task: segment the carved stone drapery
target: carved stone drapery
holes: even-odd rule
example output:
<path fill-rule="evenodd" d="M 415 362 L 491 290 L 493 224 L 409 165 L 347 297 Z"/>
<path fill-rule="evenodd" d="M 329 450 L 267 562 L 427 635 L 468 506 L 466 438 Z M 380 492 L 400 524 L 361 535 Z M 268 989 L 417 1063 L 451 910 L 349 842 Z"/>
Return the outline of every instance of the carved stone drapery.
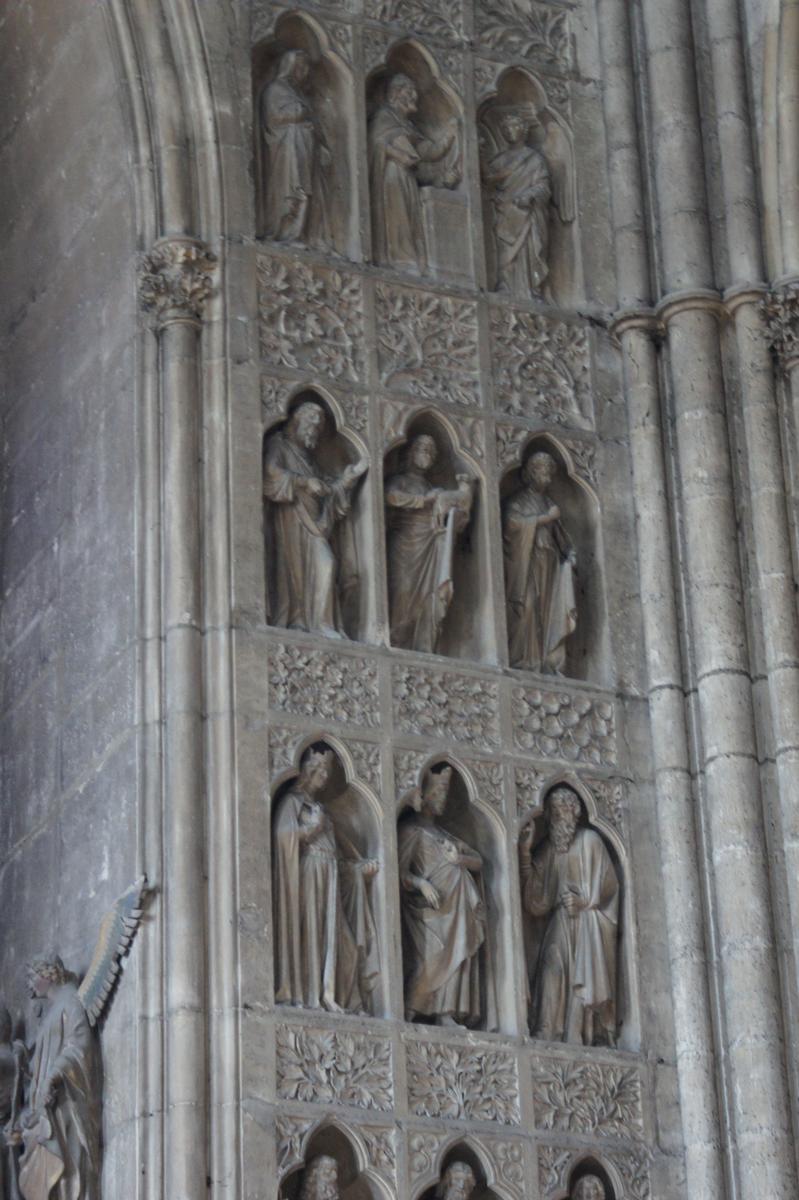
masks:
<path fill-rule="evenodd" d="M 172 237 L 157 241 L 151 251 L 142 257 L 140 265 L 140 298 L 143 309 L 152 312 L 159 329 L 172 322 L 188 322 L 197 324 L 201 322 L 205 306 L 214 289 L 213 275 L 218 265 L 217 256 L 202 242 L 194 238 Z"/>

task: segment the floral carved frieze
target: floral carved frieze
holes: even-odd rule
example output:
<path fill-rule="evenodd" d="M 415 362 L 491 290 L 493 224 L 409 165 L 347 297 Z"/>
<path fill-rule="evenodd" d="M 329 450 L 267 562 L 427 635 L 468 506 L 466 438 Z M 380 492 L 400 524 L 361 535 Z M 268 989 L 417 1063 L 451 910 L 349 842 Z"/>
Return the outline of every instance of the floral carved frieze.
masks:
<path fill-rule="evenodd" d="M 206 303 L 214 291 L 213 276 L 218 264 L 217 258 L 206 245 L 194 239 L 175 237 L 157 242 L 151 251 L 142 257 L 140 265 L 139 288 L 140 301 L 144 309 L 153 313 L 157 324 L 161 326 L 178 320 L 200 323 Z"/>
<path fill-rule="evenodd" d="M 278 1095 L 280 1099 L 325 1104 L 339 1104 L 366 1109 L 389 1111 L 393 1103 L 393 1078 L 391 1044 L 387 1039 L 362 1036 L 357 1034 L 286 1026 L 279 1026 L 277 1032 L 277 1067 Z"/>
<path fill-rule="evenodd" d="M 377 663 L 364 657 L 343 655 L 287 644 L 269 646 L 269 689 L 270 703 L 273 708 L 303 716 L 373 728 L 379 725 L 379 692 Z"/>
<path fill-rule="evenodd" d="M 473 406 L 479 403 L 479 383 L 477 309 L 473 302 L 410 288 L 397 288 L 378 283 L 376 290 L 378 355 L 380 379 L 384 387 L 430 401 L 442 400 L 461 405 Z"/>
<path fill-rule="evenodd" d="M 614 764 L 616 753 L 615 717 L 613 702 L 581 693 L 573 693 L 552 689 L 515 687 L 512 693 L 512 705 L 515 743 L 518 748 L 541 758 L 563 760 L 567 762 L 606 766 Z"/>
<path fill-rule="evenodd" d="M 457 1046 L 426 1042 L 407 1041 L 406 1049 L 409 1103 L 414 1114 L 423 1117 L 457 1120 L 491 1121 L 506 1125 L 518 1124 L 520 1120 L 518 1070 L 515 1056 L 509 1051 L 471 1045 Z"/>
<path fill-rule="evenodd" d="M 492 747 L 499 746 L 499 685 L 480 678 L 442 671 L 411 667 L 396 667 L 393 676 L 394 715 L 399 728 L 404 732 L 445 741 L 450 738 L 462 743 L 476 743 Z"/>
<path fill-rule="evenodd" d="M 480 49 L 511 58 L 525 57 L 543 65 L 567 71 L 573 65 L 568 11 L 528 0 L 482 0 L 476 8 Z"/>
<path fill-rule="evenodd" d="M 258 259 L 260 332 L 261 353 L 264 360 L 278 366 L 315 372 L 343 382 L 357 382 L 362 379 L 364 367 L 363 324 L 363 293 L 360 279 L 345 272 L 287 260 L 263 253 Z"/>
<path fill-rule="evenodd" d="M 541 1058 L 535 1061 L 533 1068 L 533 1093 L 536 1127 L 543 1131 L 606 1137 L 628 1140 L 640 1140 L 644 1137 L 641 1076 L 636 1068 L 609 1064 Z"/>
<path fill-rule="evenodd" d="M 590 358 L 588 334 L 584 327 L 503 306 L 493 305 L 490 321 L 492 368 L 496 406 L 511 415 L 582 428 L 590 426 Z"/>
<path fill-rule="evenodd" d="M 452 42 L 462 40 L 464 35 L 463 14 L 463 0 L 435 0 L 431 3 L 425 3 L 425 0 L 369 0 L 367 7 L 368 15 L 379 21 L 401 25 L 406 29 L 433 39 Z"/>

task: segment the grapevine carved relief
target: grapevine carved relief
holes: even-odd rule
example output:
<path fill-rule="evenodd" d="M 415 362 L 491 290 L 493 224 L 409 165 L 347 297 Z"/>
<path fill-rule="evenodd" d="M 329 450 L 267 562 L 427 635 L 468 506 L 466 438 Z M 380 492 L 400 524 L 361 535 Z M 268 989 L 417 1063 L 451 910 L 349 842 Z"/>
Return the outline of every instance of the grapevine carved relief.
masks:
<path fill-rule="evenodd" d="M 607 1064 L 540 1059 L 533 1066 L 533 1091 L 536 1126 L 544 1131 L 638 1140 L 644 1137 L 641 1078 L 636 1068 Z"/>
<path fill-rule="evenodd" d="M 355 1034 L 279 1026 L 277 1032 L 277 1064 L 278 1094 L 281 1099 L 318 1103 L 335 1103 L 367 1109 L 390 1111 L 393 1103 L 393 1080 L 391 1044 L 387 1039 L 365 1037 Z"/>
<path fill-rule="evenodd" d="M 394 751 L 394 771 L 395 789 L 397 798 L 401 800 L 420 785 L 420 774 L 423 766 L 428 756 L 424 751 L 402 749 Z"/>
<path fill-rule="evenodd" d="M 446 41 L 460 41 L 463 37 L 463 7 L 462 0 L 434 0 L 434 3 L 425 4 L 423 0 L 372 0 L 368 6 L 369 15 L 380 21 L 400 24 L 405 28 L 434 39 Z"/>
<path fill-rule="evenodd" d="M 481 48 L 512 58 L 527 57 L 541 64 L 567 70 L 571 67 L 571 44 L 567 11 L 536 3 L 532 0 L 483 0 L 477 7 Z"/>
<path fill-rule="evenodd" d="M 595 798 L 598 815 L 603 818 L 623 835 L 624 829 L 625 797 L 625 785 L 622 779 L 607 779 L 587 778 L 585 782 L 592 792 Z"/>
<path fill-rule="evenodd" d="M 584 327 L 554 320 L 532 313 L 496 305 L 492 307 L 490 322 L 493 377 L 497 407 L 514 416 L 546 420 L 559 424 L 585 427 L 590 423 L 587 415 L 590 409 L 590 365 L 588 336 Z"/>
<path fill-rule="evenodd" d="M 574 694 L 552 690 L 516 687 L 512 693 L 512 709 L 514 716 L 514 739 L 517 747 L 542 758 L 605 766 L 614 764 L 616 749 L 614 707 L 612 702 L 580 693 Z"/>
<path fill-rule="evenodd" d="M 393 288 L 378 283 L 377 290 L 378 357 L 381 383 L 388 389 L 407 393 L 425 400 L 441 400 L 468 406 L 479 404 L 479 368 L 477 358 L 477 311 L 474 303 L 415 289 Z"/>
<path fill-rule="evenodd" d="M 364 366 L 363 333 L 363 299 L 361 283 L 357 277 L 341 272 L 262 254 L 258 260 L 261 352 L 265 360 L 279 366 L 313 371 L 342 381 L 357 382 L 362 378 Z"/>
<path fill-rule="evenodd" d="M 451 738 L 459 742 L 474 743 L 495 747 L 499 745 L 499 729 L 498 714 L 499 694 L 498 685 L 480 678 L 411 667 L 397 667 L 394 674 L 393 687 L 395 719 L 403 732 L 444 740 Z"/>
<path fill-rule="evenodd" d="M 545 773 L 530 767 L 517 765 L 514 772 L 517 807 L 518 816 L 526 815 L 529 810 L 540 808 L 541 790 L 547 777 Z"/>
<path fill-rule="evenodd" d="M 410 1041 L 406 1043 L 409 1099 L 412 1111 L 418 1116 L 456 1120 L 492 1121 L 507 1125 L 519 1124 L 520 1120 L 518 1074 L 515 1057 L 508 1051 L 469 1046 L 455 1046 Z"/>
<path fill-rule="evenodd" d="M 272 644 L 269 653 L 269 687 L 272 707 L 298 715 L 374 728 L 379 725 L 379 696 L 377 663 L 367 658 L 341 655 L 288 644 Z"/>

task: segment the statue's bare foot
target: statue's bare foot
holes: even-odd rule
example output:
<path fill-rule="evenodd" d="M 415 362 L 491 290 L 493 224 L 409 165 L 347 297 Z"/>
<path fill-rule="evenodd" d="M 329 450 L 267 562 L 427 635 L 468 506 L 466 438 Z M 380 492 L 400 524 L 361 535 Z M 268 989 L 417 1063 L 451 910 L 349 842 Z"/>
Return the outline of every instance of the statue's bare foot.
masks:
<path fill-rule="evenodd" d="M 442 1014 L 438 1016 L 437 1023 L 441 1026 L 451 1027 L 459 1025 L 459 1022 L 450 1014 Z"/>

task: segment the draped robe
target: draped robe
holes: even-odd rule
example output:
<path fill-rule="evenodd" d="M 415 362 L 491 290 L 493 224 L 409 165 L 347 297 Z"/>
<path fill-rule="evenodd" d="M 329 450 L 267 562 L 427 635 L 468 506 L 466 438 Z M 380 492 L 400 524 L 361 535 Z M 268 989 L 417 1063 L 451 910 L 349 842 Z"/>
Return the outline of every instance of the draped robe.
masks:
<path fill-rule="evenodd" d="M 410 818 L 399 830 L 399 871 L 403 882 L 402 911 L 407 951 L 406 968 L 406 1007 L 424 1016 L 451 1016 L 463 1023 L 478 1023 L 483 1015 L 480 950 L 486 942 L 486 912 L 482 886 L 468 868 L 453 861 L 456 854 L 466 854 L 479 859 L 476 852 L 442 828 Z M 410 875 L 424 878 L 434 886 L 440 897 L 440 908 L 430 908 L 421 894 L 405 881 Z"/>
<path fill-rule="evenodd" d="M 277 1001 L 310 1008 L 343 1009 L 354 1012 L 364 1010 L 379 973 L 378 940 L 367 886 L 354 848 L 343 839 L 341 848 L 332 821 L 322 805 L 299 789 L 288 793 L 279 802 L 274 825 L 275 883 L 275 921 L 277 945 Z M 310 838 L 305 832 L 307 825 L 319 814 L 323 818 L 321 830 Z M 350 857 L 340 856 L 345 847 Z"/>
<path fill-rule="evenodd" d="M 441 491 L 433 487 L 423 475 L 411 471 L 390 477 L 385 486 L 385 499 L 388 510 L 388 579 L 391 620 L 391 641 L 394 646 L 435 653 L 441 628 L 451 602 L 453 589 L 454 535 L 462 530 L 468 520 L 468 513 L 458 505 L 450 516 L 437 501 Z"/>
<path fill-rule="evenodd" d="M 313 112 L 307 100 L 287 75 L 280 74 L 265 90 L 262 99 L 262 124 L 266 151 L 265 194 L 265 222 L 267 235 L 281 241 L 320 243 L 329 242 L 329 224 L 325 183 L 320 157 L 322 143 Z"/>
<path fill-rule="evenodd" d="M 568 850 L 558 853 L 549 837 L 534 851 L 531 864 L 522 866 L 523 906 L 537 921 L 537 950 L 532 992 L 533 1030 L 539 1037 L 570 1042 L 582 1042 L 586 1012 L 591 1009 L 595 1028 L 602 1030 L 609 1042 L 615 1039 L 619 882 L 612 861 L 598 832 L 579 827 Z M 571 891 L 587 904 L 571 917 L 560 901 L 561 894 Z"/>
<path fill-rule="evenodd" d="M 29 1066 L 30 1078 L 27 1106 L 21 1117 L 25 1150 L 20 1162 L 19 1187 L 23 1200 L 99 1200 L 100 1121 L 101 1117 L 100 1084 L 95 1041 L 86 1013 L 73 982 L 67 982 L 52 994 L 39 1025 Z M 59 1078 L 53 1105 L 45 1106 L 48 1084 L 54 1072 Z"/>
<path fill-rule="evenodd" d="M 564 670 L 567 640 L 577 627 L 577 616 L 573 567 L 570 560 L 571 544 L 560 522 L 541 524 L 552 506 L 551 498 L 529 487 L 521 487 L 505 504 L 503 525 L 503 539 L 510 662 L 512 666 L 554 673 Z"/>
<path fill-rule="evenodd" d="M 268 502 L 267 525 L 267 562 L 273 566 L 270 591 L 269 620 L 274 625 L 338 635 L 343 633 L 339 602 L 339 591 L 353 586 L 356 574 L 354 543 L 346 536 L 341 539 L 338 559 L 331 543 L 337 521 L 350 511 L 350 491 L 342 483 L 324 476 L 310 454 L 280 431 L 269 439 L 265 452 L 263 493 Z M 297 486 L 298 478 L 320 478 L 331 488 L 328 495 L 316 498 Z"/>
<path fill-rule="evenodd" d="M 373 221 L 374 255 L 377 262 L 422 272 L 427 268 L 427 250 L 420 192 L 415 170 L 423 160 L 436 154 L 435 143 L 425 138 L 413 124 L 385 104 L 378 109 L 369 125 L 369 168 Z"/>
<path fill-rule="evenodd" d="M 544 157 L 538 150 L 524 144 L 511 146 L 495 155 L 485 171 L 486 182 L 491 186 L 498 284 L 506 287 L 515 295 L 525 299 L 538 294 L 549 271 L 549 227 L 551 188 L 549 168 Z"/>

